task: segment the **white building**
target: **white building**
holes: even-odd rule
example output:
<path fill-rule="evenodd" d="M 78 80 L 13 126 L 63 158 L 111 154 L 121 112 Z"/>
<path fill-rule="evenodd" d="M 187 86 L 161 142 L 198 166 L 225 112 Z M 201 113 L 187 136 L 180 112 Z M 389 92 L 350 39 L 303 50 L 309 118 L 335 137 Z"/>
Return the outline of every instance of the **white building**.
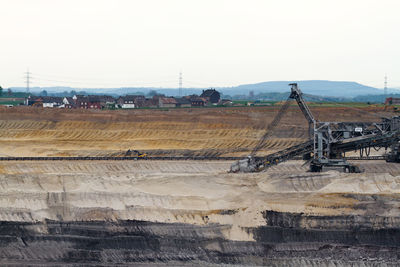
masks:
<path fill-rule="evenodd" d="M 144 99 L 144 97 L 142 96 L 126 95 L 128 96 L 121 96 L 117 101 L 118 104 L 121 108 L 126 109 L 132 109 L 136 107 L 135 101 L 136 103 L 137 99 Z"/>

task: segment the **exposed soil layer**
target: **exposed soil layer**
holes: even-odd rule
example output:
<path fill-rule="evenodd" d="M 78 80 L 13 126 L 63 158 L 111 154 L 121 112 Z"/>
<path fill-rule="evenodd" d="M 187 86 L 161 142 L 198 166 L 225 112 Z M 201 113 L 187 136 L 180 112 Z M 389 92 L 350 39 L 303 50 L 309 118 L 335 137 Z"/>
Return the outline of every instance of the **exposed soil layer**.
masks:
<path fill-rule="evenodd" d="M 195 264 L 201 265 L 218 264 L 262 265 L 275 266 L 349 266 L 396 266 L 400 258 L 400 228 L 382 229 L 373 229 L 359 224 L 360 229 L 331 226 L 323 230 L 289 226 L 298 224 L 299 220 L 308 218 L 302 214 L 278 213 L 266 211 L 265 215 L 268 225 L 255 228 L 247 228 L 246 231 L 254 232 L 257 242 L 227 240 L 221 232 L 230 225 L 217 225 L 199 226 L 187 224 L 169 224 L 138 221 L 96 222 L 49 222 L 33 223 L 4 222 L 0 224 L 0 259 L 2 263 L 13 265 L 30 264 L 41 265 L 68 264 L 72 265 L 77 264 L 87 265 L 144 264 L 170 265 Z M 347 218 L 323 217 L 320 222 Z M 319 217 L 311 218 L 318 223 Z"/>
<path fill-rule="evenodd" d="M 70 264 L 87 265 L 144 264 L 191 265 L 220 264 L 308 266 L 334 265 L 339 266 L 356 266 L 397 265 L 400 252 L 400 165 L 378 161 L 363 162 L 358 164 L 370 165 L 370 173 L 352 174 L 330 171 L 322 173 L 307 173 L 302 161 L 291 161 L 275 166 L 265 173 L 249 174 L 233 174 L 225 173 L 231 162 L 181 161 L 122 162 L 118 161 L 91 162 L 83 161 L 67 161 L 63 162 L 0 162 L 0 264 L 20 265 L 29 263 L 39 265 Z M 391 174 L 384 171 L 391 170 Z"/>
<path fill-rule="evenodd" d="M 227 173 L 231 162 L 225 161 L 92 161 L 27 162 L 0 162 L 0 265 L 48 265 L 94 266 L 115 265 L 212 265 L 225 264 L 291 266 L 397 266 L 400 260 L 400 164 L 373 161 L 355 162 L 366 172 L 358 174 L 349 174 L 331 170 L 323 173 L 309 173 L 303 161 L 290 161 L 273 167 L 262 173 L 244 174 Z M 128 149 L 135 149 L 157 155 L 213 155 L 234 156 L 245 155 L 252 149 L 277 111 L 276 107 L 109 111 L 41 109 L 21 107 L 9 109 L 0 108 L 0 156 L 85 156 L 122 155 Z M 293 106 L 261 153 L 270 153 L 304 141 L 307 137 L 306 122 L 297 107 Z M 311 108 L 316 117 L 324 121 L 338 120 L 347 121 L 377 121 L 381 110 L 372 110 L 375 114 L 342 108 L 318 108 Z"/>
<path fill-rule="evenodd" d="M 107 111 L 85 110 L 47 109 L 25 107 L 7 108 L 0 108 L 0 156 L 85 156 L 122 155 L 129 149 L 135 149 L 155 155 L 213 155 L 234 156 L 245 155 L 254 148 L 259 139 L 263 134 L 267 124 L 271 122 L 279 107 L 217 108 L 204 108 L 157 110 L 127 110 Z M 276 130 L 274 135 L 268 140 L 261 154 L 274 152 L 299 143 L 307 139 L 307 123 L 297 106 L 292 106 Z M 328 108 L 311 108 L 319 120 L 364 121 L 379 121 L 379 115 L 383 111 L 371 109 L 357 110 L 338 107 Z"/>

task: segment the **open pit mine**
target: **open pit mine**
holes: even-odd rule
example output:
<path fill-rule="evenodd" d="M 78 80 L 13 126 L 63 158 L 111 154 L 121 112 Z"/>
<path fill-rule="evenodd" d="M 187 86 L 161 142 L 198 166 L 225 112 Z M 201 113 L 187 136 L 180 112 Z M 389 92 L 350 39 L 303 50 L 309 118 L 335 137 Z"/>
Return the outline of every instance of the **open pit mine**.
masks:
<path fill-rule="evenodd" d="M 294 100 L 279 106 L 115 111 L 43 109 L 27 107 L 0 108 L 0 265 L 5 266 L 31 265 L 36 266 L 196 265 L 338 266 L 398 266 L 400 261 L 400 164 L 396 162 L 398 145 L 396 115 L 376 107 L 364 107 L 360 110 L 339 106 L 307 106 L 296 87 L 292 87 Z M 328 121 L 340 122 L 326 125 Z M 303 116 L 309 112 L 313 117 Z"/>

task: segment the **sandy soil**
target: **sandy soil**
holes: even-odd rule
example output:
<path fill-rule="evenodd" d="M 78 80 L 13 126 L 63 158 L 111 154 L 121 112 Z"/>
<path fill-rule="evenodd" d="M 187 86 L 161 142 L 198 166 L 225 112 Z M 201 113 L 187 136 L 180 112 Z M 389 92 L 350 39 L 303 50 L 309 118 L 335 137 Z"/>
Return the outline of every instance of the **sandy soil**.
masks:
<path fill-rule="evenodd" d="M 277 111 L 277 107 L 226 108 L 151 110 L 107 111 L 46 109 L 23 107 L 16 108 L 0 108 L 0 156 L 81 156 L 120 155 L 129 149 L 133 149 L 150 152 L 151 154 L 188 155 L 210 155 L 239 156 L 246 155 L 255 145 L 264 132 L 265 126 L 270 122 Z M 306 121 L 297 106 L 292 106 L 273 136 L 268 140 L 264 149 L 261 154 L 271 153 L 304 141 L 307 137 Z M 335 120 L 347 121 L 352 120 L 375 121 L 380 119 L 368 112 L 361 112 L 357 110 L 347 110 L 343 108 L 313 108 L 314 115 L 321 120 L 332 120 L 332 113 Z"/>
<path fill-rule="evenodd" d="M 197 264 L 201 265 L 215 263 L 286 266 L 347 266 L 350 259 L 351 265 L 372 266 L 379 264 L 397 265 L 400 246 L 400 164 L 372 161 L 355 162 L 365 171 L 359 174 L 347 174 L 331 170 L 321 173 L 309 173 L 303 161 L 291 161 L 272 167 L 266 172 L 251 174 L 228 174 L 231 162 L 215 161 L 43 161 L 11 162 L 0 161 L 0 263 L 18 265 L 26 264 L 83 264 L 114 265 L 124 263 Z M 136 149 L 156 154 L 183 155 L 245 155 L 252 149 L 277 111 L 275 107 L 110 111 L 52 110 L 20 107 L 11 109 L 0 108 L 0 156 L 89 155 L 121 155 L 128 149 Z M 267 154 L 303 141 L 307 138 L 306 122 L 297 107 L 293 106 L 261 153 Z M 334 120 L 353 121 L 376 121 L 380 110 L 375 110 L 375 114 L 340 108 L 313 108 L 314 115 L 321 120 Z"/>
<path fill-rule="evenodd" d="M 291 161 L 275 167 L 266 173 L 250 174 L 226 174 L 230 162 L 176 162 L 170 161 L 134 162 L 69 162 L 0 162 L 0 195 L 0 221 L 42 221 L 46 219 L 67 221 L 108 220 L 141 220 L 157 222 L 174 222 L 204 225 L 215 223 L 233 226 L 225 234 L 226 238 L 237 240 L 252 240 L 252 236 L 244 231 L 242 227 L 254 227 L 266 224 L 262 214 L 267 209 L 281 212 L 304 213 L 311 215 L 371 215 L 398 218 L 400 210 L 399 194 L 400 190 L 400 177 L 393 174 L 376 172 L 390 168 L 400 175 L 400 165 L 378 162 L 369 163 L 376 173 L 348 174 L 331 171 L 316 174 L 306 173 L 301 161 Z"/>

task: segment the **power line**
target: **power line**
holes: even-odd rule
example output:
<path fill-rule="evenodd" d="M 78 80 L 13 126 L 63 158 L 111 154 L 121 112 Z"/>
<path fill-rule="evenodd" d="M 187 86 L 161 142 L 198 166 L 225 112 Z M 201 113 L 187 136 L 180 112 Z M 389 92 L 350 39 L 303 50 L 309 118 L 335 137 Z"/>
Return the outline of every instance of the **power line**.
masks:
<path fill-rule="evenodd" d="M 135 81 L 138 85 L 125 85 L 107 82 L 104 82 L 100 80 L 96 80 L 90 79 L 81 80 L 81 78 L 68 77 L 64 76 L 35 73 L 33 74 L 36 80 L 45 81 L 68 84 L 73 84 L 97 86 L 116 86 L 121 87 L 119 86 L 127 87 L 125 86 L 134 87 L 140 87 L 149 85 L 153 85 L 153 87 L 160 87 L 155 84 L 164 83 L 169 83 L 171 84 L 175 81 L 171 80 L 151 81 Z M 202 88 L 208 88 L 213 83 L 205 82 L 193 81 L 185 80 L 186 84 L 192 85 L 194 87 L 200 86 Z M 183 73 L 180 71 L 178 79 L 178 89 L 182 89 L 182 92 L 178 92 L 183 95 Z"/>
<path fill-rule="evenodd" d="M 207 83 L 203 82 L 193 81 L 185 80 L 187 85 L 187 83 L 197 85 L 202 87 L 203 88 L 204 88 L 213 87 L 209 85 L 213 83 Z"/>
<path fill-rule="evenodd" d="M 171 83 L 172 85 L 173 80 L 156 81 L 148 82 L 140 81 L 136 81 L 136 83 L 140 83 L 140 85 L 135 85 L 119 84 L 107 82 L 93 82 L 89 80 L 84 81 L 84 80 L 79 81 L 74 79 L 75 80 L 67 79 L 54 79 L 47 75 L 38 74 L 34 73 L 35 78 L 35 80 L 50 82 L 57 83 L 61 83 L 65 85 L 63 86 L 67 86 L 68 84 L 72 84 L 79 85 L 82 87 L 86 86 L 107 87 L 111 86 L 118 87 L 141 87 L 146 86 L 155 87 L 159 87 L 155 84 L 160 83 Z M 55 77 L 54 75 L 51 76 Z"/>
<path fill-rule="evenodd" d="M 26 86 L 28 92 L 31 88 L 31 84 L 33 79 L 35 80 L 35 84 L 39 85 L 50 82 L 54 86 L 74 86 L 82 88 L 91 87 L 101 88 L 102 87 L 152 87 L 156 88 L 159 87 L 163 87 L 167 88 L 166 83 L 171 85 L 175 82 L 173 80 L 151 81 L 134 81 L 135 84 L 119 83 L 113 83 L 101 80 L 101 79 L 70 77 L 60 75 L 50 74 L 37 73 L 33 73 L 28 70 L 25 74 L 24 78 Z M 196 81 L 185 80 L 187 85 L 188 83 L 192 87 L 207 88 L 213 83 Z M 183 75 L 182 70 L 179 74 L 178 86 L 179 90 L 179 95 L 182 96 L 183 94 Z M 162 86 L 158 85 L 160 84 L 165 84 Z M 169 87 L 173 88 L 174 86 Z"/>

